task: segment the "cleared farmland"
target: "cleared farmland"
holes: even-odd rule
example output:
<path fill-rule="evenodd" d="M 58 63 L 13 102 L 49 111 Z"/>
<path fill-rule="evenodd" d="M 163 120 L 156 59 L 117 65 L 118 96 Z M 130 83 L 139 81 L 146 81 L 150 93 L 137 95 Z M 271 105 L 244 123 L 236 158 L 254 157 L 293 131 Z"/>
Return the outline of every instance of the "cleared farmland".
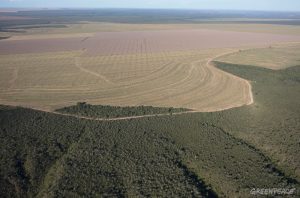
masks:
<path fill-rule="evenodd" d="M 97 104 L 119 106 L 128 106 L 145 105 L 161 107 L 181 107 L 205 112 L 222 110 L 245 105 L 252 103 L 251 84 L 247 81 L 222 71 L 214 67 L 211 63 L 214 58 L 238 51 L 234 47 L 265 45 L 276 42 L 300 41 L 300 36 L 249 33 L 207 30 L 173 30 L 171 31 L 152 31 L 118 32 L 109 33 L 105 32 L 95 33 L 94 36 L 66 38 L 11 40 L 0 41 L 0 52 L 1 56 L 0 63 L 1 73 L 0 102 L 3 104 L 18 105 L 51 111 L 63 107 L 73 105 L 81 101 L 87 102 L 91 104 Z"/>
<path fill-rule="evenodd" d="M 242 65 L 251 65 L 256 66 L 263 67 L 276 70 L 294 66 L 300 64 L 300 43 L 296 44 L 278 45 L 273 45 L 266 48 L 256 49 L 250 49 L 241 51 L 238 53 L 230 54 L 226 56 L 221 57 L 217 60 L 224 62 Z"/>
<path fill-rule="evenodd" d="M 51 110 L 74 104 L 79 101 L 84 101 L 94 104 L 119 105 L 123 106 L 146 105 L 169 107 L 182 107 L 204 111 L 215 111 L 251 103 L 251 94 L 249 84 L 244 80 L 224 72 L 208 64 L 211 58 L 220 54 L 231 52 L 233 50 L 212 50 L 189 52 L 176 52 L 170 53 L 122 55 L 116 56 L 83 56 L 84 52 L 52 53 L 1 56 L 1 103 L 19 105 L 47 110 Z"/>
<path fill-rule="evenodd" d="M 252 197 L 253 188 L 292 190 L 291 197 L 300 197 L 300 154 L 299 150 L 300 112 L 299 104 L 300 86 L 299 47 L 300 13 L 293 15 L 271 12 L 241 12 L 233 18 L 225 18 L 233 13 L 217 13 L 192 11 L 144 10 L 129 11 L 125 10 L 70 10 L 59 10 L 18 12 L 6 15 L 31 17 L 36 19 L 0 21 L 0 46 L 5 52 L 0 55 L 0 197 L 95 197 L 99 196 L 114 197 Z M 34 109 L 6 106 L 17 105 Z M 271 194 L 276 198 L 281 194 Z"/>
<path fill-rule="evenodd" d="M 214 23 L 214 21 L 209 21 L 205 23 L 195 24 L 168 24 L 135 24 L 119 23 L 97 22 L 82 22 L 73 24 L 69 24 L 64 28 L 49 28 L 44 27 L 32 28 L 26 28 L 29 26 L 14 26 L 10 31 L 0 32 L 0 36 L 6 37 L 7 36 L 12 36 L 12 38 L 21 38 L 23 39 L 32 38 L 33 36 L 38 37 L 41 35 L 44 37 L 60 37 L 64 38 L 75 34 L 89 33 L 102 32 L 113 32 L 136 31 L 142 31 L 165 30 L 175 30 L 198 29 L 208 29 L 225 31 L 248 32 L 279 34 L 288 35 L 300 35 L 300 27 L 296 25 L 285 25 L 263 24 L 255 24 L 245 23 L 245 21 L 235 22 L 226 21 L 225 25 L 224 22 Z M 13 31 L 15 27 L 22 32 Z"/>
<path fill-rule="evenodd" d="M 128 54 L 151 53 L 157 53 L 175 51 L 198 50 L 214 48 L 222 48 L 261 45 L 259 46 L 269 45 L 275 42 L 291 42 L 300 41 L 300 36 L 294 35 L 283 35 L 259 33 L 238 32 L 214 30 L 207 30 L 203 29 L 199 30 L 192 29 L 188 30 L 177 30 L 155 31 L 141 31 L 119 32 L 100 32 L 90 37 L 60 38 L 16 40 L 6 40 L 0 41 L 0 54 L 15 54 L 49 52 L 79 50 L 85 49 L 87 55 L 113 55 Z"/>

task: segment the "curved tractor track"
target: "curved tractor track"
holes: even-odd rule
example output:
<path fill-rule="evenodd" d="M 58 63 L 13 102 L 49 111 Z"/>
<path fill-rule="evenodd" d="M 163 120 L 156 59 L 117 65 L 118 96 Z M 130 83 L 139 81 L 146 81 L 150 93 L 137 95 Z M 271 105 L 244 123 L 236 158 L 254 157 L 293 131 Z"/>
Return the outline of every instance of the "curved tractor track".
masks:
<path fill-rule="evenodd" d="M 102 97 L 100 104 L 137 106 L 135 105 L 146 105 L 168 107 L 168 106 L 189 108 L 199 112 L 209 112 L 218 111 L 250 104 L 254 103 L 250 83 L 246 80 L 233 75 L 216 68 L 213 64 L 213 60 L 220 57 L 235 52 L 223 53 L 207 60 L 200 60 L 192 61 L 188 64 L 184 63 L 178 63 L 168 64 L 158 71 L 148 75 L 131 81 L 121 83 L 109 89 L 103 90 L 103 94 L 106 94 L 112 97 Z M 98 99 L 92 99 L 87 102 L 99 103 Z"/>
<path fill-rule="evenodd" d="M 114 64 L 114 69 L 109 66 L 101 66 L 102 62 L 96 58 L 92 63 L 89 58 L 78 55 L 70 57 L 70 63 L 73 62 L 73 66 L 68 66 L 63 70 L 59 71 L 58 75 L 62 74 L 68 77 L 73 77 L 67 73 L 71 71 L 77 72 L 78 77 L 83 76 L 83 81 L 72 81 L 68 79 L 63 79 L 60 85 L 53 87 L 45 87 L 39 86 L 22 88 L 23 85 L 13 77 L 14 86 L 1 90 L 1 104 L 19 105 L 41 110 L 53 111 L 55 109 L 70 105 L 80 101 L 85 101 L 92 104 L 100 104 L 116 106 L 136 106 L 145 105 L 161 107 L 177 107 L 190 109 L 194 112 L 209 112 L 218 111 L 250 104 L 253 103 L 252 91 L 250 83 L 246 80 L 233 75 L 216 68 L 213 64 L 213 60 L 222 56 L 235 53 L 235 51 L 226 52 L 208 59 L 207 55 L 200 57 L 197 55 L 191 58 L 169 59 L 158 63 L 155 67 L 149 68 L 149 64 L 136 64 L 135 61 Z M 136 78 L 131 72 L 141 71 L 141 74 L 137 73 Z M 39 78 L 44 83 L 49 78 Z M 74 83 L 74 85 L 68 87 L 66 83 Z M 22 79 L 22 70 L 18 76 Z M 109 75 L 113 71 L 118 71 L 113 75 Z M 136 65 L 133 70 L 130 65 Z M 50 66 L 50 72 L 55 72 Z M 22 69 L 19 64 L 16 68 Z M 156 63 L 150 61 L 150 65 Z M 50 99 L 55 97 L 55 101 Z M 89 61 L 87 65 L 85 61 Z"/>

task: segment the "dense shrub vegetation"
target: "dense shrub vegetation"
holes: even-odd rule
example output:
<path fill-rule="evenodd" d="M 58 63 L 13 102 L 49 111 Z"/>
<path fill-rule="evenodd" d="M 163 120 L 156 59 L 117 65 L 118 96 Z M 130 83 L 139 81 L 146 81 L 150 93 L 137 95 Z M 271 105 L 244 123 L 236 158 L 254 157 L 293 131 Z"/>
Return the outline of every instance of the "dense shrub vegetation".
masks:
<path fill-rule="evenodd" d="M 161 114 L 170 114 L 178 112 L 189 111 L 189 109 L 179 108 L 175 108 L 169 107 L 171 108 L 156 107 L 148 106 L 126 107 L 112 106 L 96 105 L 92 105 L 82 102 L 80 102 L 76 104 L 78 105 L 63 108 L 61 109 L 55 110 L 58 112 L 68 114 L 78 115 L 87 117 L 100 118 L 116 118 L 121 117 L 140 116 L 144 115 Z"/>
<path fill-rule="evenodd" d="M 55 197 L 60 196 L 88 195 L 93 197 L 98 195 L 115 196 L 169 196 L 173 195 L 190 196 L 197 196 L 214 195 L 213 191 L 208 188 L 196 175 L 184 165 L 179 154 L 179 150 L 170 137 L 161 130 L 153 131 L 148 125 L 155 125 L 155 119 L 150 122 L 146 119 L 142 121 L 104 122 L 89 121 L 19 108 L 11 108 L 2 106 L 0 114 L 0 143 L 0 149 L 2 153 L 0 160 L 0 186 L 6 186 L 0 191 L 3 196 L 10 194 L 26 194 L 30 196 L 37 196 L 51 195 Z"/>
<path fill-rule="evenodd" d="M 219 117 L 218 121 L 218 125 L 235 136 L 245 140 L 266 153 L 279 165 L 291 176 L 296 177 L 300 180 L 300 155 L 299 151 L 300 147 L 299 141 L 300 137 L 300 67 L 297 66 L 277 71 L 250 66 L 238 65 L 233 65 L 218 63 L 219 67 L 224 70 L 250 80 L 252 84 L 255 103 L 253 105 L 222 112 Z"/>
<path fill-rule="evenodd" d="M 28 109 L 0 106 L 0 197 L 18 196 L 38 196 L 63 197 L 86 196 L 93 197 L 98 196 L 139 197 L 143 196 L 166 197 L 216 197 L 248 197 L 250 192 L 251 188 L 275 188 L 284 187 L 300 189 L 299 182 L 299 148 L 300 130 L 299 121 L 300 67 L 295 67 L 280 71 L 275 71 L 247 66 L 240 66 L 221 63 L 215 63 L 222 69 L 248 79 L 252 82 L 255 101 L 253 105 L 212 113 L 198 113 L 105 122 L 80 119 L 36 111 Z"/>
<path fill-rule="evenodd" d="M 0 35 L 0 40 L 4 39 L 8 39 L 10 37 L 1 37 Z"/>

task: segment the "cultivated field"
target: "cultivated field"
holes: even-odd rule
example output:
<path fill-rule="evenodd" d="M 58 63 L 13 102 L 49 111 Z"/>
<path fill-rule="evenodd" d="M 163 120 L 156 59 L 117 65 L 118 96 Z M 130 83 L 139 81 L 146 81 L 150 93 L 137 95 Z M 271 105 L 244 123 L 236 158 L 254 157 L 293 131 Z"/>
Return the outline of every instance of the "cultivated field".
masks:
<path fill-rule="evenodd" d="M 140 31 L 118 32 L 101 32 L 97 33 L 93 36 L 66 38 L 27 39 L 25 40 L 4 40 L 0 41 L 0 54 L 9 54 L 34 53 L 73 50 L 85 50 L 87 55 L 108 55 L 131 54 L 142 54 L 179 51 L 194 50 L 211 49 L 248 46 L 252 46 L 261 45 L 259 46 L 269 45 L 275 42 L 291 42 L 300 41 L 300 36 L 294 35 L 283 35 L 260 33 L 237 32 L 216 30 L 209 30 L 203 29 L 199 30 L 191 29 L 189 30 L 176 30 L 154 31 Z"/>
<path fill-rule="evenodd" d="M 80 23 L 72 24 L 63 24 L 66 26 L 63 28 L 50 28 L 46 26 L 36 25 L 22 25 L 14 26 L 7 29 L 11 31 L 0 32 L 0 37 L 11 36 L 10 40 L 11 39 L 21 38 L 24 39 L 35 37 L 53 38 L 54 37 L 60 38 L 65 38 L 69 36 L 84 34 L 93 34 L 97 32 L 115 32 L 138 31 L 146 31 L 169 30 L 180 30 L 195 29 L 193 30 L 205 29 L 225 31 L 245 32 L 262 33 L 266 33 L 286 35 L 300 35 L 300 27 L 293 25 L 285 25 L 263 24 L 247 24 L 242 21 L 238 23 L 227 22 L 225 23 L 219 22 L 217 23 L 209 22 L 197 24 L 153 24 L 137 24 L 119 23 L 97 22 L 89 22 L 85 21 Z"/>
<path fill-rule="evenodd" d="M 249 84 L 244 80 L 217 69 L 208 63 L 211 58 L 220 54 L 233 51 L 228 50 L 211 50 L 192 52 L 180 52 L 151 54 L 142 54 L 111 56 L 84 56 L 82 52 L 29 54 L 23 55 L 9 55 L 1 57 L 1 102 L 5 104 L 17 104 L 42 109 L 50 110 L 74 104 L 79 101 L 86 101 L 93 104 L 125 105 L 144 105 L 182 107 L 204 111 L 214 111 L 251 103 L 251 94 Z"/>
<path fill-rule="evenodd" d="M 0 50 L 1 84 L 0 99 L 1 103 L 26 106 L 46 110 L 52 110 L 84 101 L 93 104 L 124 106 L 147 105 L 162 107 L 181 107 L 201 111 L 216 111 L 244 105 L 252 103 L 251 84 L 245 80 L 232 75 L 215 68 L 211 63 L 215 58 L 239 51 L 233 47 L 256 46 L 254 45 L 264 46 L 276 42 L 300 41 L 300 36 L 249 33 L 208 30 L 170 30 L 168 31 L 152 31 L 118 32 L 109 33 L 105 32 L 97 33 L 93 36 L 66 38 L 49 38 L 17 40 L 6 40 L 0 41 Z"/>
<path fill-rule="evenodd" d="M 66 10 L 38 10 L 6 13 L 0 12 L 0 197 L 165 197 L 251 197 L 252 188 L 280 189 L 293 190 L 291 197 L 300 197 L 300 154 L 299 150 L 300 128 L 300 69 L 299 65 L 300 45 L 300 13 L 270 12 L 219 12 L 184 10 L 134 10 L 120 9 Z"/>
<path fill-rule="evenodd" d="M 285 68 L 293 66 L 300 65 L 300 43 L 296 44 L 276 45 L 270 46 L 266 48 L 256 49 L 250 49 L 241 51 L 238 53 L 231 54 L 217 59 L 219 61 L 236 64 L 243 65 L 250 65 L 263 67 L 276 70 Z"/>

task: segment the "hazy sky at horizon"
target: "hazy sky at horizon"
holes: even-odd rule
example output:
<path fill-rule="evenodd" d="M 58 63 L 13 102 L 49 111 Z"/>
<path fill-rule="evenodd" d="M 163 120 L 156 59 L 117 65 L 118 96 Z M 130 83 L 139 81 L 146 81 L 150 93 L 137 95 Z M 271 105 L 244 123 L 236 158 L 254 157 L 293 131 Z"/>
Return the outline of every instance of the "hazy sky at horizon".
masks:
<path fill-rule="evenodd" d="M 244 10 L 258 10 L 281 11 L 300 11 L 300 0 L 0 0 L 0 7 L 13 7 L 36 8 L 165 8 L 204 9 L 221 9 Z"/>

